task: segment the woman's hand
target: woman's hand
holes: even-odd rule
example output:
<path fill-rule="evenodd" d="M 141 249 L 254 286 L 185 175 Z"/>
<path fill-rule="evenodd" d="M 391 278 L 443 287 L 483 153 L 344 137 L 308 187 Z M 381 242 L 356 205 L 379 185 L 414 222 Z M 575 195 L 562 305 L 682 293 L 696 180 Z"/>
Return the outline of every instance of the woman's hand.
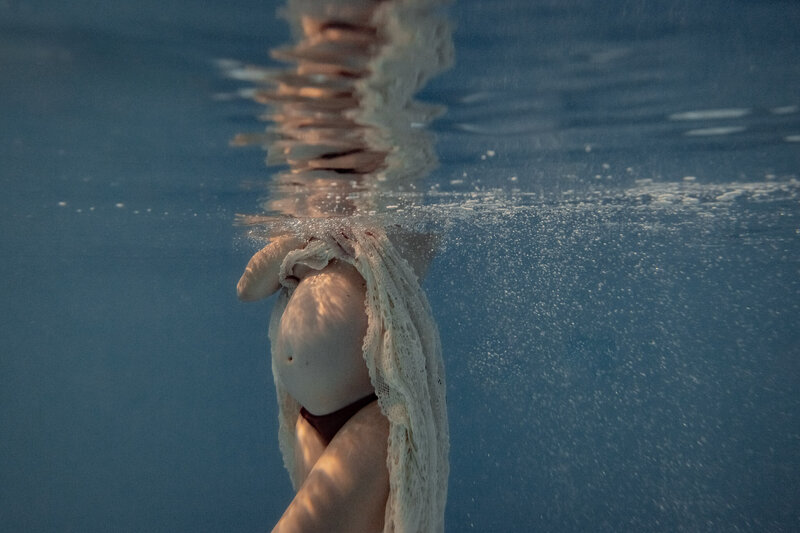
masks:
<path fill-rule="evenodd" d="M 255 301 L 268 297 L 277 291 L 280 287 L 279 272 L 282 261 L 290 251 L 304 247 L 305 240 L 293 235 L 284 235 L 274 239 L 266 246 L 254 255 L 247 264 L 246 268 L 237 285 L 238 298 L 243 301 Z"/>

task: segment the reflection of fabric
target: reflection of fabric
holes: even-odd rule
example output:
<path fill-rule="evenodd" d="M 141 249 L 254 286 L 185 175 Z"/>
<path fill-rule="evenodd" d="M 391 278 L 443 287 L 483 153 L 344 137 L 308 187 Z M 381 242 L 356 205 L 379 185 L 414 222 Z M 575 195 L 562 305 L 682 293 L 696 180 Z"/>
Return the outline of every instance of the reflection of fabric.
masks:
<path fill-rule="evenodd" d="M 384 2 L 376 10 L 372 21 L 384 42 L 379 51 L 369 62 L 370 74 L 357 82 L 360 105 L 352 114 L 357 123 L 373 126 L 364 130 L 365 141 L 376 151 L 381 150 L 387 153 L 385 167 L 376 174 L 377 179 L 385 182 L 384 187 L 401 185 L 408 181 L 416 182 L 429 173 L 437 164 L 432 135 L 422 127 L 444 112 L 444 107 L 421 102 L 414 99 L 414 95 L 435 75 L 450 67 L 454 60 L 454 50 L 449 24 L 439 9 L 447 1 L 437 0 L 406 0 Z"/>
<path fill-rule="evenodd" d="M 449 437 L 445 400 L 444 370 L 439 335 L 426 298 L 410 266 L 399 254 L 382 230 L 373 228 L 341 227 L 313 235 L 307 247 L 289 253 L 283 262 L 280 275 L 284 289 L 275 307 L 270 324 L 270 338 L 274 341 L 281 315 L 286 304 L 293 269 L 298 263 L 320 270 L 333 258 L 353 264 L 366 281 L 366 304 L 368 327 L 363 346 L 365 359 L 381 410 L 390 422 L 387 464 L 390 476 L 390 493 L 386 508 L 384 533 L 442 532 L 447 489 Z M 279 408 L 279 440 L 286 468 L 294 475 L 294 429 L 300 407 L 288 394 L 276 377 Z M 298 479 L 292 479 L 295 488 L 299 488 Z"/>

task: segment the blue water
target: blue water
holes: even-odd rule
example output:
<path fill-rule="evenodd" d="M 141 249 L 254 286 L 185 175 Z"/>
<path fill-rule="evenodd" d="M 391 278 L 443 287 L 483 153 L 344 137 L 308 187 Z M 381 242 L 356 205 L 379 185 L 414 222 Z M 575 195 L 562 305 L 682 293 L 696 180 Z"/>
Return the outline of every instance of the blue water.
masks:
<path fill-rule="evenodd" d="M 441 165 L 424 181 L 425 205 L 408 205 L 396 216 L 442 231 L 442 248 L 424 282 L 440 327 L 447 366 L 452 465 L 446 522 L 448 531 L 792 531 L 800 529 L 800 206 L 800 8 L 795 2 L 674 1 L 463 2 L 451 6 L 457 63 L 430 82 L 419 97 L 449 108 L 433 126 Z M 237 213 L 257 213 L 269 175 L 260 150 L 228 147 L 233 135 L 262 128 L 254 102 L 221 98 L 241 88 L 217 69 L 219 58 L 270 65 L 266 51 L 291 38 L 273 6 L 251 1 L 211 7 L 176 1 L 113 4 L 0 1 L 0 252 L 0 531 L 269 531 L 292 496 L 276 441 L 276 408 L 267 355 L 266 323 L 271 302 L 243 306 L 235 298 L 234 284 L 255 246 L 233 222 Z"/>

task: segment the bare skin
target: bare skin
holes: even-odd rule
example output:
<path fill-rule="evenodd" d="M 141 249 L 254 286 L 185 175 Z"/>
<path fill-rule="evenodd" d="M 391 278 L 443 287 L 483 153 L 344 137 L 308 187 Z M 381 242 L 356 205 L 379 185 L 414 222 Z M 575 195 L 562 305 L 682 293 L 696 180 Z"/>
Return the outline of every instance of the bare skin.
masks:
<path fill-rule="evenodd" d="M 374 392 L 362 353 L 363 340 L 367 327 L 367 318 L 365 310 L 365 282 L 355 268 L 348 264 L 334 260 L 320 271 L 308 269 L 298 272 L 300 265 L 295 266 L 294 273 L 302 278 L 294 290 L 282 314 L 278 330 L 272 345 L 273 369 L 289 394 L 312 414 L 323 415 L 336 411 Z"/>
<path fill-rule="evenodd" d="M 389 492 L 389 475 L 386 463 L 389 426 L 388 421 L 381 412 L 377 403 L 373 402 L 359 411 L 347 422 L 326 447 L 313 427 L 302 417 L 298 418 L 296 429 L 297 447 L 297 466 L 303 482 L 295 497 L 275 527 L 272 533 L 351 532 L 380 532 L 383 528 L 385 507 Z"/>
<path fill-rule="evenodd" d="M 237 285 L 237 294 L 239 299 L 243 301 L 256 301 L 267 297 L 274 293 L 280 288 L 279 271 L 281 263 L 288 252 L 301 247 L 303 243 L 302 239 L 290 235 L 275 238 L 266 246 L 252 257 L 248 263 Z"/>
<path fill-rule="evenodd" d="M 315 415 L 331 413 L 373 391 L 361 352 L 361 345 L 366 327 L 363 279 L 352 266 L 334 261 L 321 270 L 295 271 L 300 280 L 284 310 L 278 335 L 273 344 L 276 370 L 290 394 Z M 351 532 L 378 532 L 383 529 L 384 513 L 389 491 L 389 475 L 386 463 L 389 426 L 377 403 L 372 402 L 350 418 L 327 446 L 313 427 L 302 417 L 298 417 L 295 430 L 297 477 L 302 483 L 295 497 L 275 527 L 272 533 Z M 268 296 L 280 288 L 278 276 L 281 261 L 288 252 L 304 244 L 292 236 L 275 240 L 252 257 L 237 287 L 240 299 L 251 301 Z"/>

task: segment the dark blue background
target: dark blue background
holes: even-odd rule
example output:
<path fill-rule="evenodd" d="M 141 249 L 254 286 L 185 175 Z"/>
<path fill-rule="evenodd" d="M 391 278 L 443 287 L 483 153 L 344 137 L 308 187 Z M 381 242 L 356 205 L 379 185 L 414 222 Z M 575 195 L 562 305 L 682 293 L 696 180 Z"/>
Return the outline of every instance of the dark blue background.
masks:
<path fill-rule="evenodd" d="M 800 361 L 800 214 L 798 192 L 800 113 L 800 9 L 795 2 L 581 1 L 519 2 L 461 2 L 452 7 L 458 63 L 424 89 L 424 98 L 450 107 L 435 127 L 442 164 L 426 183 L 443 194 L 437 207 L 421 211 L 423 223 L 443 231 L 443 247 L 425 282 L 440 326 L 447 365 L 452 448 L 447 531 L 796 530 L 800 527 Z M 233 223 L 235 213 L 254 213 L 268 175 L 261 151 L 228 148 L 234 133 L 261 129 L 254 104 L 214 98 L 240 87 L 217 72 L 214 59 L 268 63 L 266 51 L 290 38 L 274 4 L 253 1 L 214 6 L 174 1 L 125 3 L 0 2 L 0 391 L 0 531 L 265 531 L 272 527 L 292 496 L 276 443 L 276 410 L 267 355 L 266 324 L 270 303 L 243 305 L 235 300 L 234 284 L 257 243 Z M 739 118 L 679 120 L 679 112 L 732 108 L 746 110 Z M 729 135 L 686 136 L 686 131 L 731 125 L 740 129 Z"/>

